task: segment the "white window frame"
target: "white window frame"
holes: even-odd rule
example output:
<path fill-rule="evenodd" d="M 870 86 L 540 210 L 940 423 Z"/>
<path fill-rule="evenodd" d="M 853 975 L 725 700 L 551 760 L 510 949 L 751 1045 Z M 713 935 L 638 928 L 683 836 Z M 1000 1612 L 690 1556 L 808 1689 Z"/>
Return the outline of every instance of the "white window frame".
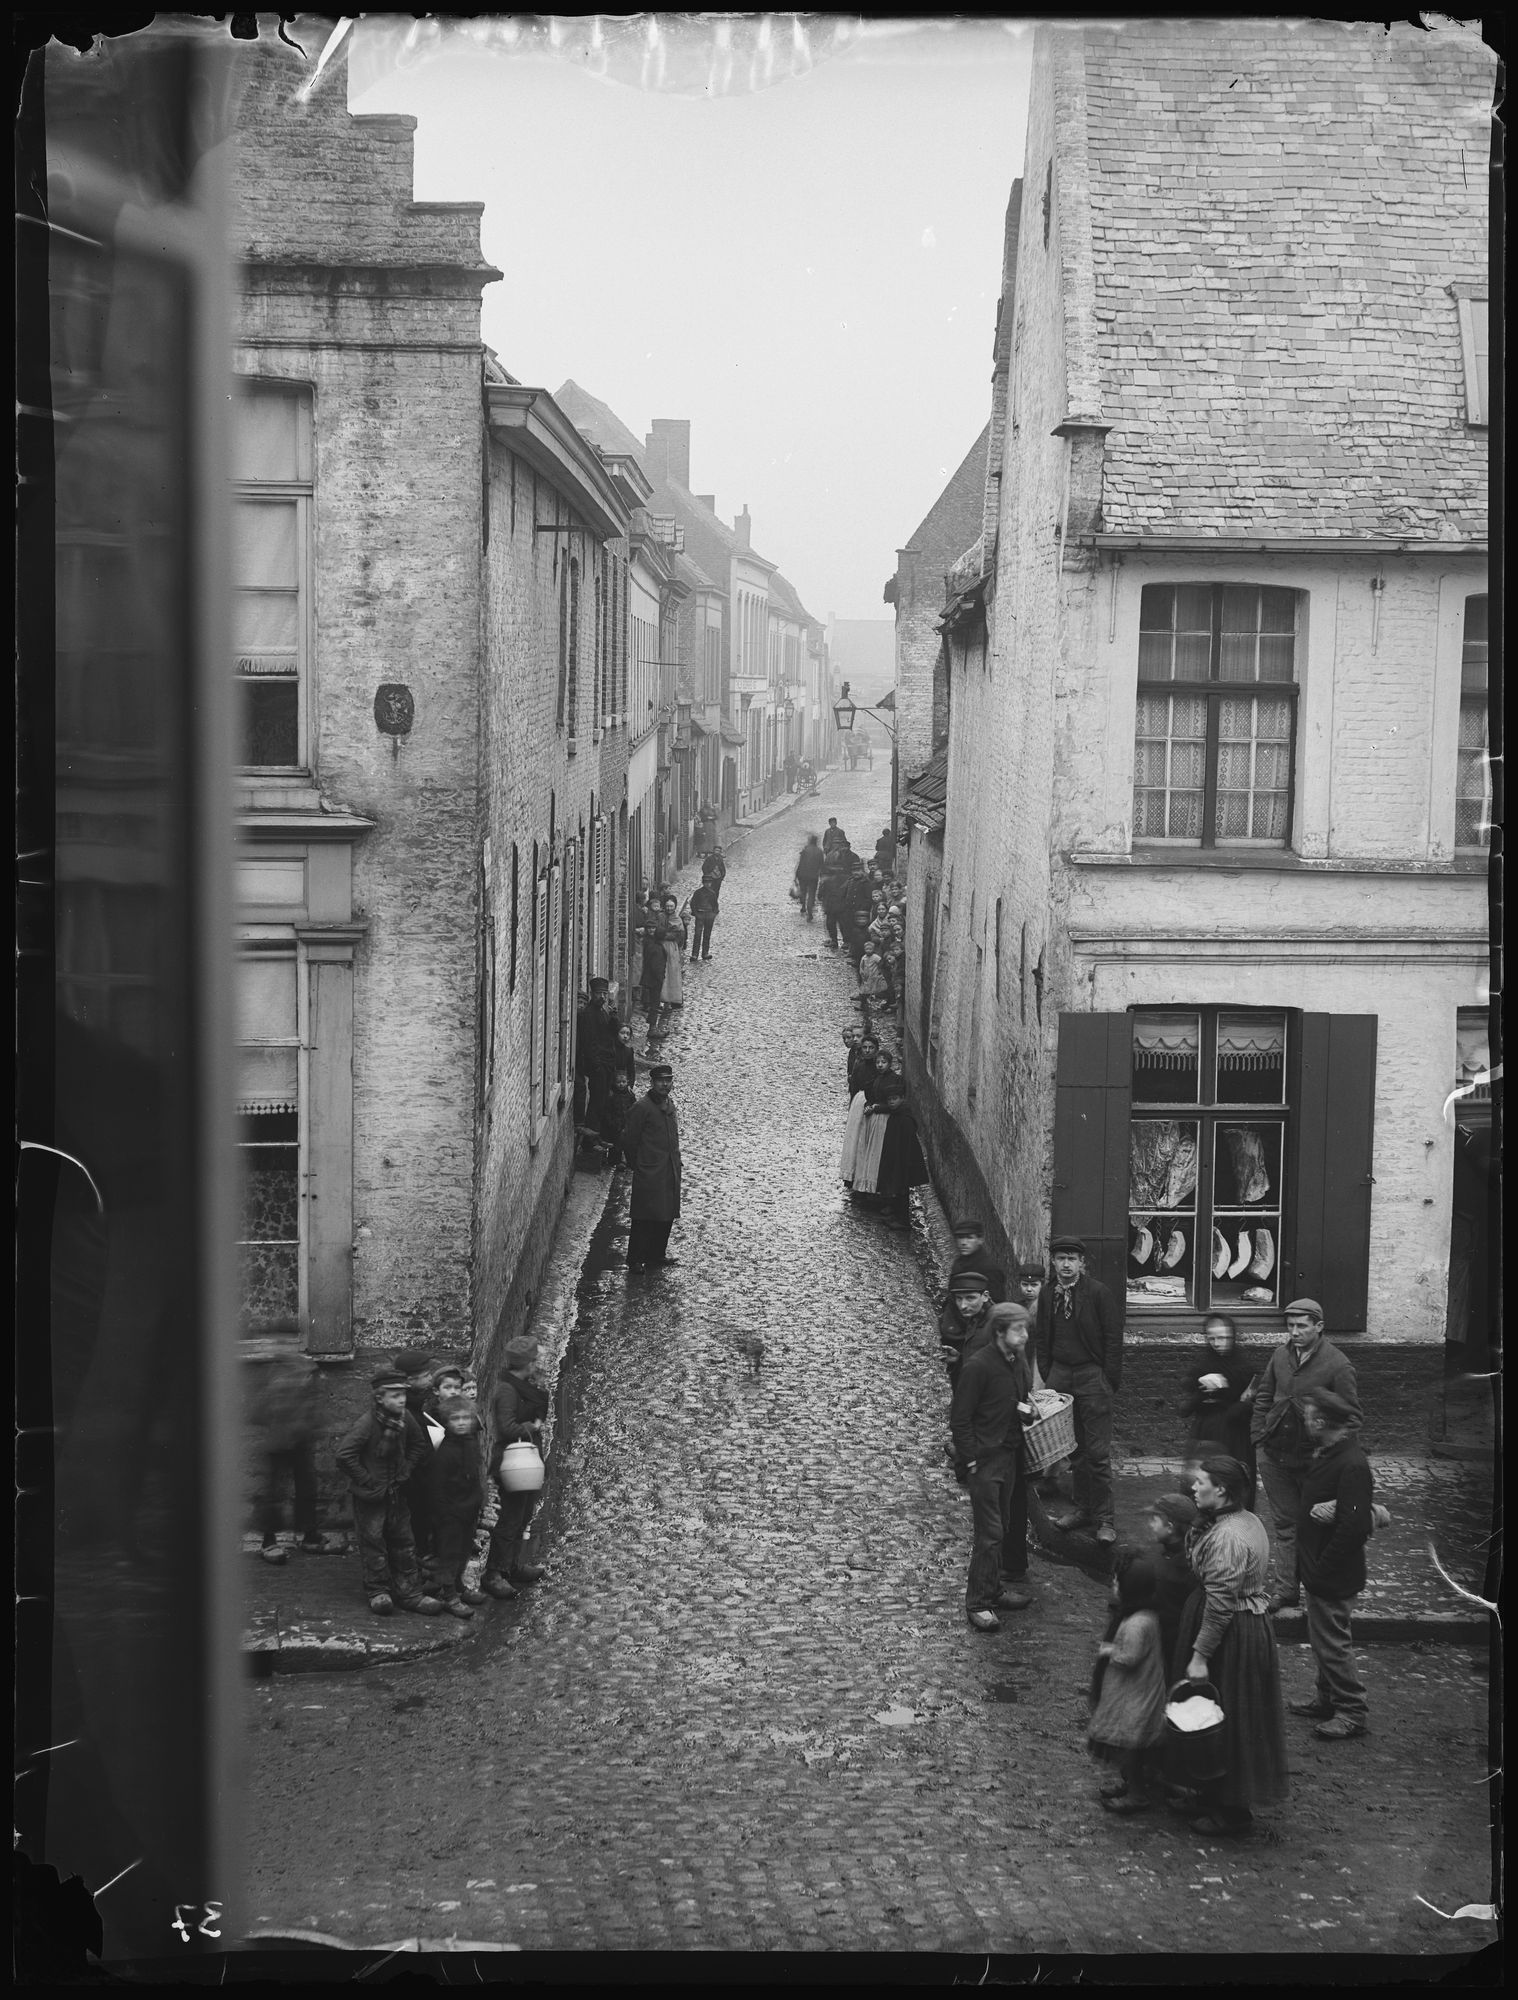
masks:
<path fill-rule="evenodd" d="M 1490 378 L 1489 373 L 1489 305 L 1485 289 L 1478 290 L 1461 287 L 1450 287 L 1458 312 L 1466 395 L 1466 422 L 1475 427 L 1489 427 Z"/>
<path fill-rule="evenodd" d="M 242 376 L 239 386 L 285 394 L 296 404 L 298 432 L 313 478 L 305 481 L 233 481 L 234 503 L 295 504 L 297 567 L 296 674 L 297 762 L 292 765 L 238 765 L 239 772 L 260 776 L 308 776 L 311 769 L 310 718 L 311 663 L 313 648 L 312 544 L 314 489 L 314 393 L 308 384 Z M 234 652 L 234 677 L 240 682 L 258 677 L 239 673 Z"/>

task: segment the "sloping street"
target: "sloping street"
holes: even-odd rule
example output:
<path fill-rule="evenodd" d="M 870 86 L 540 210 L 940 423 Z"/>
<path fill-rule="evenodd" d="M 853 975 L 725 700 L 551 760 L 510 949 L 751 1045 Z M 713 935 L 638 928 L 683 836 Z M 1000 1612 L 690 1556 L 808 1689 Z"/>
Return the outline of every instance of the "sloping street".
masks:
<path fill-rule="evenodd" d="M 841 1031 L 853 1016 L 848 966 L 786 896 L 796 848 L 833 813 L 863 849 L 888 817 L 889 772 L 831 774 L 822 794 L 732 842 L 711 964 L 688 972 L 683 1018 L 668 1039 L 685 1162 L 684 1213 L 670 1244 L 680 1267 L 638 1278 L 592 1253 L 571 1352 L 577 1415 L 554 1472 L 561 1496 L 551 1533 L 534 1540 L 549 1577 L 444 1660 L 348 1676 L 284 1676 L 250 1686 L 249 1920 L 374 1944 L 414 1934 L 534 1947 L 1013 1951 L 1195 1950 L 1211 1923 L 1230 1951 L 1467 1950 L 1493 1927 L 1444 1921 L 1485 1880 L 1485 1660 L 1453 1647 L 1379 1647 L 1367 1658 L 1376 1733 L 1330 1748 L 1293 1723 L 1294 1799 L 1245 1844 L 1208 1843 L 1165 1813 L 1119 1823 L 1102 1815 L 1084 1742 L 1086 1684 L 1105 1609 L 1102 1588 L 1078 1571 L 1034 1561 L 1035 1606 L 985 1638 L 962 1615 L 970 1511 L 941 1454 L 947 1401 L 930 1308 L 910 1238 L 849 1207 L 836 1173 L 845 1102 Z M 1311 1655 L 1290 1647 L 1283 1660 L 1288 1699 L 1310 1691 Z M 756 1377 L 737 1342 L 757 1333 L 764 1347 Z"/>

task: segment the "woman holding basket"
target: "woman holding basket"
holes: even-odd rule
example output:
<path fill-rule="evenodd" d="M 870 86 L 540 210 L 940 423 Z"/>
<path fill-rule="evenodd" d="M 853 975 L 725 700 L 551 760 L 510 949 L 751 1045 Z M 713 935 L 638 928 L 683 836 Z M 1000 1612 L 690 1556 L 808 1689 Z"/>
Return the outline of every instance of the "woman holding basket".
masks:
<path fill-rule="evenodd" d="M 1225 1774 L 1199 1788 L 1196 1830 L 1208 1835 L 1237 1835 L 1250 1829 L 1253 1806 L 1283 1802 L 1289 1794 L 1284 1714 L 1276 1639 L 1267 1611 L 1268 1536 L 1260 1520 L 1243 1505 L 1251 1482 L 1246 1468 L 1232 1457 L 1211 1455 L 1202 1461 L 1192 1496 L 1200 1519 L 1186 1537 L 1186 1555 L 1197 1585 L 1181 1616 L 1171 1681 L 1210 1682 L 1223 1713 L 1221 1751 Z"/>

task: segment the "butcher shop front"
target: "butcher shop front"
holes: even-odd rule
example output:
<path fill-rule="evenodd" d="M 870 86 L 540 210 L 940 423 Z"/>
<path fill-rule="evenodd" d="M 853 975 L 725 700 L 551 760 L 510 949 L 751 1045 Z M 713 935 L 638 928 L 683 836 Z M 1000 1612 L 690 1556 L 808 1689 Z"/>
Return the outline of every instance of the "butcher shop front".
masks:
<path fill-rule="evenodd" d="M 1082 1235 L 1101 1279 L 1125 1298 L 1129 1324 L 1162 1326 L 1221 1310 L 1241 1321 L 1279 1321 L 1286 1300 L 1305 1292 L 1321 1299 L 1330 1328 L 1349 1333 L 1366 1328 L 1377 1017 L 1200 1005 L 1060 1016 L 1054 1145 L 1053 1228 Z"/>

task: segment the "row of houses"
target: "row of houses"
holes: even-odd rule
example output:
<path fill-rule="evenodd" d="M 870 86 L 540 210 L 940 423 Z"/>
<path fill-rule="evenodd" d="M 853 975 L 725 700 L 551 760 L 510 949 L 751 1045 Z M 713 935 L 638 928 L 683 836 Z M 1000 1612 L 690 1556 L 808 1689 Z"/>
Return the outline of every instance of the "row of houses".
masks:
<path fill-rule="evenodd" d="M 1287 1299 L 1315 1295 L 1332 1330 L 1389 1343 L 1463 1342 L 1484 1326 L 1492 1071 L 1488 1026 L 1488 890 L 1494 767 L 1488 756 L 1488 172 L 1494 59 L 1473 31 L 1300 22 L 1041 27 L 1036 36 L 1025 171 L 1008 204 L 987 424 L 899 557 L 885 593 L 897 616 L 896 702 L 903 816 L 910 829 L 907 1060 L 938 1183 L 954 1202 L 987 1214 L 999 1253 L 1039 1255 L 1051 1231 L 1076 1231 L 1141 1335 L 1193 1336 L 1206 1312 L 1226 1309 L 1256 1339 L 1280 1327 Z"/>
<path fill-rule="evenodd" d="M 826 637 L 777 568 L 754 549 L 746 507 L 730 527 L 689 485 L 689 423 L 658 423 L 642 443 L 572 382 L 556 393 L 517 381 L 481 340 L 481 290 L 502 277 L 480 253 L 480 204 L 413 201 L 413 118 L 349 115 L 340 60 L 309 93 L 298 55 L 270 36 L 243 50 L 235 175 L 241 279 L 235 339 L 235 670 L 242 710 L 238 814 L 239 1131 L 248 1188 L 241 1243 L 244 1311 L 252 1324 L 295 1311 L 308 1322 L 311 1351 L 336 1362 L 379 1344 L 474 1346 L 483 1366 L 528 1310 L 572 1171 L 576 999 L 593 975 L 625 984 L 634 897 L 685 863 L 707 804 L 730 826 L 775 795 L 788 758 L 827 759 L 833 736 Z"/>

